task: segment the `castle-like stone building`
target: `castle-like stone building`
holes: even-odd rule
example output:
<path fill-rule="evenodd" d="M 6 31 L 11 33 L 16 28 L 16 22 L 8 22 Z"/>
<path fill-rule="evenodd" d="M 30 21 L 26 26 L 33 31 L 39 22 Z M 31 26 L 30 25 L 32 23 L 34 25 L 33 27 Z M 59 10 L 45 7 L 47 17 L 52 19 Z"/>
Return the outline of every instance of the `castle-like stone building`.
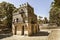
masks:
<path fill-rule="evenodd" d="M 16 12 L 14 12 L 13 15 L 13 22 L 12 20 L 13 24 L 12 22 L 12 28 L 13 34 L 14 34 L 18 35 L 16 34 L 21 35 L 32 35 L 38 32 L 38 28 L 39 28 L 37 24 L 37 15 L 34 14 L 34 8 L 29 5 L 28 3 L 25 3 L 21 5 L 20 6 L 18 9 L 14 9 L 18 11 Z"/>

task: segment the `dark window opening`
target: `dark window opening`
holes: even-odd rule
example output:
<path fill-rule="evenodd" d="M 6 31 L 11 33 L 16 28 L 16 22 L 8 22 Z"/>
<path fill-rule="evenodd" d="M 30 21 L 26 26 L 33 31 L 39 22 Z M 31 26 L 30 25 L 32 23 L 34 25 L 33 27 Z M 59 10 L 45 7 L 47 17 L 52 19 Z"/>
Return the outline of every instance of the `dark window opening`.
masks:
<path fill-rule="evenodd" d="M 16 22 L 18 23 L 18 18 L 16 18 Z"/>
<path fill-rule="evenodd" d="M 24 11 L 25 10 L 21 9 L 20 14 L 24 13 Z"/>

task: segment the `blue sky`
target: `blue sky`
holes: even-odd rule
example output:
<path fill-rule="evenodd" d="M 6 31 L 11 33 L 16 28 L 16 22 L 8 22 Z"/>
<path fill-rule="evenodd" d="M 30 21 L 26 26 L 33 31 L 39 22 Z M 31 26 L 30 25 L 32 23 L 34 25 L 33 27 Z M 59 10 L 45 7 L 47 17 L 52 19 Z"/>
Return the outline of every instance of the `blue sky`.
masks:
<path fill-rule="evenodd" d="M 4 1 L 14 4 L 16 7 L 20 7 L 18 6 L 27 2 L 34 8 L 34 13 L 38 16 L 46 17 L 49 18 L 49 14 L 51 3 L 52 2 L 54 1 L 52 0 L 0 0 L 0 2 Z"/>

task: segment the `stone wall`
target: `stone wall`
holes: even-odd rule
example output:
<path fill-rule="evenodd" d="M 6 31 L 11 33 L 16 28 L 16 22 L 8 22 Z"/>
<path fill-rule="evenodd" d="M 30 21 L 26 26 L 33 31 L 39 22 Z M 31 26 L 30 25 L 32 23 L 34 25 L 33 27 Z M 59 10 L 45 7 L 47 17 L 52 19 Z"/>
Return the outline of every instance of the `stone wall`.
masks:
<path fill-rule="evenodd" d="M 30 36 L 31 35 L 35 34 L 39 31 L 38 28 L 37 24 L 32 24 L 28 23 L 28 26 L 24 26 L 26 25 L 22 23 L 17 24 L 13 25 L 12 32 L 13 30 L 13 34 L 20 35 L 25 35 L 25 34 Z"/>

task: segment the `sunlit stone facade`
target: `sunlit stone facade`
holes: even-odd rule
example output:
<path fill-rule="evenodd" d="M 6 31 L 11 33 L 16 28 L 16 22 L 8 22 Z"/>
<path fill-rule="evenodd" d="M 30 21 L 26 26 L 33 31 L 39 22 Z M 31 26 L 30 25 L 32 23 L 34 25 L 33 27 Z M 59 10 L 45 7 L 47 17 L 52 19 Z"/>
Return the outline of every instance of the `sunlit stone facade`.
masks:
<path fill-rule="evenodd" d="M 38 32 L 37 17 L 34 13 L 34 8 L 29 5 L 28 3 L 23 3 L 25 4 L 20 5 L 20 7 L 19 7 L 17 12 L 13 13 L 13 19 L 12 23 L 13 21 L 12 28 L 13 34 L 26 35 L 24 34 L 29 35 L 33 35 L 33 34 Z"/>

